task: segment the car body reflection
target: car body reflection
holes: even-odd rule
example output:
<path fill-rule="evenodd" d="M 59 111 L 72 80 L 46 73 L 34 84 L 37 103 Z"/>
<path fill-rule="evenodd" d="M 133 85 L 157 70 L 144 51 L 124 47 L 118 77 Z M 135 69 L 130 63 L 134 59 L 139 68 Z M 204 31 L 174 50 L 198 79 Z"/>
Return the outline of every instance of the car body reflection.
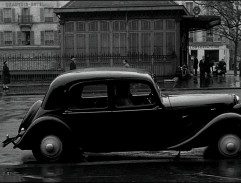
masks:
<path fill-rule="evenodd" d="M 115 181 L 126 181 L 141 180 L 151 182 L 160 181 L 170 182 L 174 180 L 180 180 L 180 174 L 181 176 L 181 181 L 190 182 L 194 181 L 221 182 L 225 181 L 227 182 L 232 181 L 236 182 L 241 180 L 241 160 L 214 160 L 194 159 L 190 158 L 188 159 L 184 158 L 177 161 L 169 158 L 159 159 L 133 160 L 101 161 L 97 162 L 58 164 L 25 164 L 14 166 L 6 166 L 5 168 L 1 168 L 2 175 L 0 177 L 0 182 L 34 182 L 38 181 L 43 182 L 69 182 L 76 181 L 80 182 Z"/>

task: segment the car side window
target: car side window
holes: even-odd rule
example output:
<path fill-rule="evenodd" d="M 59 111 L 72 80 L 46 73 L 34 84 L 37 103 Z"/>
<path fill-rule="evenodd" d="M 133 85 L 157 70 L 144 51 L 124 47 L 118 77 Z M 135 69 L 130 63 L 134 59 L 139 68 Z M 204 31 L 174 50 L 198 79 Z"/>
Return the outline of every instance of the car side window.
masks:
<path fill-rule="evenodd" d="M 148 84 L 140 82 L 133 82 L 135 83 L 131 83 L 130 88 L 130 93 L 132 100 L 133 104 L 136 105 L 147 105 L 154 104 L 155 100 L 153 98 L 153 94 L 152 90 Z"/>
<path fill-rule="evenodd" d="M 115 99 L 116 97 L 115 103 L 117 108 L 121 107 L 130 107 L 147 106 L 155 103 L 152 97 L 152 91 L 149 85 L 146 83 L 140 81 L 126 82 L 122 81 L 118 83 L 117 82 L 115 89 Z"/>
<path fill-rule="evenodd" d="M 75 109 L 73 110 L 80 109 L 96 109 L 107 108 L 108 106 L 108 102 L 107 85 L 103 83 L 87 83 L 85 84 L 80 84 L 75 86 L 71 88 L 70 93 L 71 98 L 69 106 L 70 109 Z"/>

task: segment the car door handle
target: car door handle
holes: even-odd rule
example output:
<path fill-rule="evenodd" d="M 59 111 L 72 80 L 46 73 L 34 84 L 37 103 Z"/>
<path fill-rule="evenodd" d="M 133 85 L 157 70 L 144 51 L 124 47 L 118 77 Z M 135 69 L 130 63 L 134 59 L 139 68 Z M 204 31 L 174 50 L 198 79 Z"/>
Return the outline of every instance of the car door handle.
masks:
<path fill-rule="evenodd" d="M 66 111 L 65 109 L 64 114 L 68 114 L 72 111 L 67 110 Z"/>
<path fill-rule="evenodd" d="M 156 110 L 161 109 L 159 108 L 161 107 L 157 106 L 153 108 L 155 109 L 153 110 Z"/>

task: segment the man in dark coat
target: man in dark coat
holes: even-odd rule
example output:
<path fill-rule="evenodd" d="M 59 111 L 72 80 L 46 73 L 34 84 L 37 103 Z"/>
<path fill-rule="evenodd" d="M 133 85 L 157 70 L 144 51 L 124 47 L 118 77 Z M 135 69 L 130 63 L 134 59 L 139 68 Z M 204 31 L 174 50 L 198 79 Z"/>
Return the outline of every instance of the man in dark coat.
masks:
<path fill-rule="evenodd" d="M 205 69 L 206 74 L 207 72 L 207 77 L 211 77 L 210 72 L 211 74 L 211 70 L 210 67 L 211 69 L 210 58 L 208 54 L 205 59 L 204 65 Z"/>
<path fill-rule="evenodd" d="M 77 69 L 76 68 L 76 58 L 72 56 L 71 58 L 70 69 L 71 70 Z"/>
<path fill-rule="evenodd" d="M 198 62 L 198 60 L 196 56 L 195 55 L 194 60 L 193 67 L 195 76 L 197 76 Z"/>
<path fill-rule="evenodd" d="M 9 68 L 7 64 L 7 61 L 4 61 L 2 75 L 3 89 L 4 90 L 9 89 L 8 86 L 8 85 L 10 82 L 10 73 Z"/>
<path fill-rule="evenodd" d="M 205 60 L 204 56 L 203 56 L 199 63 L 200 73 L 200 78 L 205 78 L 205 62 L 204 64 Z"/>

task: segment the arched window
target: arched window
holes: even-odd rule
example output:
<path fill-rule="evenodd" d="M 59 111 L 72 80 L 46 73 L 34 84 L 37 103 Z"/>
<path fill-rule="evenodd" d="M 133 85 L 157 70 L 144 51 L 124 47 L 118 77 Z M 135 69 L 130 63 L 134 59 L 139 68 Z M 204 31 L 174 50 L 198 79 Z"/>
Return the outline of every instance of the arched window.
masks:
<path fill-rule="evenodd" d="M 126 32 L 126 22 L 122 20 L 118 21 L 114 21 L 113 24 L 113 54 L 117 54 L 124 55 L 126 54 L 126 45 L 127 47 L 126 42 L 127 38 L 126 37 L 127 33 Z"/>
<path fill-rule="evenodd" d="M 150 30 L 151 28 L 151 21 L 145 20 L 141 20 L 141 53 L 142 53 L 150 55 L 151 53 L 151 34 Z"/>
<path fill-rule="evenodd" d="M 100 47 L 101 53 L 102 54 L 109 54 L 110 50 L 110 35 L 109 30 L 110 32 L 109 26 L 109 22 L 105 21 L 101 21 L 100 24 L 100 43 L 101 49 Z"/>
<path fill-rule="evenodd" d="M 171 55 L 175 53 L 176 47 L 176 24 L 175 20 L 169 19 L 171 20 L 166 20 L 166 53 L 167 55 Z"/>
<path fill-rule="evenodd" d="M 163 47 L 164 43 L 163 34 L 163 20 L 157 20 L 155 21 L 154 22 L 154 54 L 157 55 L 163 55 Z"/>
<path fill-rule="evenodd" d="M 130 21 L 128 25 L 129 27 L 129 48 L 131 53 L 139 53 L 139 43 L 140 45 L 139 36 L 139 21 L 137 20 L 132 20 L 134 21 Z"/>
<path fill-rule="evenodd" d="M 88 23 L 89 33 L 89 54 L 98 54 L 98 22 L 96 21 L 92 21 L 94 22 L 90 22 Z"/>

